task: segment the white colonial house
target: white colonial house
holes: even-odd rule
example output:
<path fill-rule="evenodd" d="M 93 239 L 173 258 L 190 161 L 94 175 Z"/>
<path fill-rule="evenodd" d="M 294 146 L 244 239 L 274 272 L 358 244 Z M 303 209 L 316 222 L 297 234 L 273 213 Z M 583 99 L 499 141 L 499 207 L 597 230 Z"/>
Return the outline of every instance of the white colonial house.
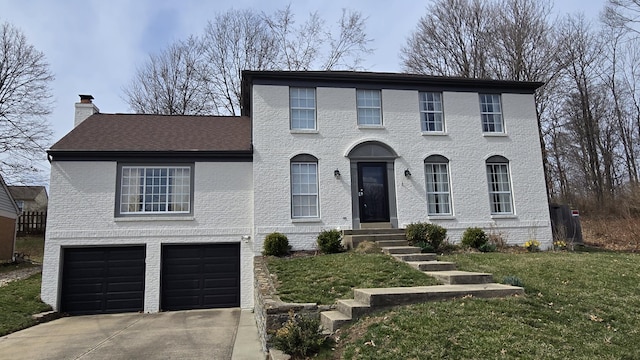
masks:
<path fill-rule="evenodd" d="M 450 242 L 458 242 L 466 227 L 479 227 L 501 234 L 508 243 L 521 244 L 533 237 L 549 248 L 552 239 L 533 93 L 540 83 L 464 79 L 391 73 L 244 71 L 242 81 L 243 117 L 101 114 L 86 95 L 76 106 L 76 127 L 49 150 L 52 172 L 41 298 L 56 310 L 74 313 L 93 313 L 253 306 L 253 257 L 261 253 L 264 236 L 276 230 L 287 235 L 294 249 L 314 249 L 316 236 L 322 229 L 357 229 L 376 226 L 401 228 L 412 222 L 432 222 L 446 227 Z"/>

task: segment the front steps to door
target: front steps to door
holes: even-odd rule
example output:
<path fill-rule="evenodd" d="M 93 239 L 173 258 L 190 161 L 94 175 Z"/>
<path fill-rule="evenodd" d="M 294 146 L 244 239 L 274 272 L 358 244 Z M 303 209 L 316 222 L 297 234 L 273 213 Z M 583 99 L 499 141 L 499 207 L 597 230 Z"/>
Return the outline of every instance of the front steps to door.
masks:
<path fill-rule="evenodd" d="M 469 272 L 456 270 L 454 263 L 437 261 L 436 254 L 428 254 L 420 253 L 420 248 L 409 246 L 402 229 L 363 229 L 361 230 L 345 230 L 343 237 L 351 236 L 347 242 L 354 248 L 364 239 L 377 242 L 383 252 L 439 280 L 444 285 L 409 287 L 354 289 L 354 299 L 337 300 L 336 310 L 321 312 L 321 321 L 324 328 L 331 332 L 335 332 L 340 327 L 369 313 L 389 307 L 435 301 L 446 300 L 468 296 L 483 298 L 505 297 L 516 295 L 524 295 L 524 288 L 493 283 L 492 275 L 487 273 Z M 398 235 L 402 234 L 403 239 Z"/>

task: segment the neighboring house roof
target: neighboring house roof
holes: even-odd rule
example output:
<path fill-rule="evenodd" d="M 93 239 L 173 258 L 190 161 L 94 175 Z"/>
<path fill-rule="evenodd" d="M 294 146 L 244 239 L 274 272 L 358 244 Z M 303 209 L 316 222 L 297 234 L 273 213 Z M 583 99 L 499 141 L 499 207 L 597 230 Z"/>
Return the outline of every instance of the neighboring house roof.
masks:
<path fill-rule="evenodd" d="M 145 157 L 190 156 L 201 157 L 205 156 L 246 157 L 252 153 L 251 136 L 251 120 L 247 117 L 239 116 L 205 116 L 126 114 L 104 114 L 98 113 L 87 118 L 48 150 L 50 157 L 57 160 L 80 160 L 90 158 L 103 158 L 144 156 Z"/>
<path fill-rule="evenodd" d="M 48 197 L 45 186 L 8 186 L 10 192 L 14 200 L 21 200 L 30 201 L 35 200 L 38 195 L 43 192 Z"/>
<path fill-rule="evenodd" d="M 545 83 L 539 82 L 529 82 L 438 76 L 403 73 L 362 72 L 358 71 L 256 71 L 246 70 L 242 72 L 243 115 L 249 115 L 251 102 L 249 89 L 252 84 L 273 85 L 283 85 L 313 87 L 351 87 L 376 89 L 395 89 L 429 91 L 468 91 L 473 92 L 486 91 L 520 93 L 531 94 Z"/>
<path fill-rule="evenodd" d="M 2 176 L 0 174 L 0 215 L 11 214 L 10 218 L 16 218 L 21 213 L 5 182 Z"/>

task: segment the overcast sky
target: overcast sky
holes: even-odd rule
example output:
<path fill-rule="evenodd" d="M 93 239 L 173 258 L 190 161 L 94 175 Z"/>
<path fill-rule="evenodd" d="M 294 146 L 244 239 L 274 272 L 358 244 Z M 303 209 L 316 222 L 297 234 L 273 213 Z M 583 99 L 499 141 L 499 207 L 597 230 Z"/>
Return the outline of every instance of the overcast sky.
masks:
<path fill-rule="evenodd" d="M 372 46 L 375 50 L 363 65 L 370 71 L 397 72 L 401 70 L 398 52 L 424 12 L 429 1 L 407 0 L 352 0 L 348 1 L 326 0 L 321 1 L 241 0 L 228 1 L 210 0 L 55 0 L 0 0 L 0 22 L 8 21 L 22 30 L 31 44 L 44 53 L 56 78 L 52 85 L 55 108 L 49 120 L 55 131 L 54 142 L 70 131 L 73 125 L 74 103 L 79 100 L 78 94 L 92 94 L 95 98 L 94 102 L 103 113 L 131 112 L 122 95 L 122 87 L 130 82 L 136 68 L 145 62 L 149 53 L 156 53 L 177 39 L 183 39 L 192 34 L 200 35 L 208 21 L 217 13 L 232 9 L 253 9 L 270 13 L 291 3 L 291 7 L 299 22 L 316 9 L 329 24 L 335 23 L 340 16 L 342 7 L 357 10 L 368 16 L 367 33 L 373 40 Z M 583 12 L 586 18 L 595 21 L 606 0 L 556 0 L 553 12 L 557 15 Z"/>

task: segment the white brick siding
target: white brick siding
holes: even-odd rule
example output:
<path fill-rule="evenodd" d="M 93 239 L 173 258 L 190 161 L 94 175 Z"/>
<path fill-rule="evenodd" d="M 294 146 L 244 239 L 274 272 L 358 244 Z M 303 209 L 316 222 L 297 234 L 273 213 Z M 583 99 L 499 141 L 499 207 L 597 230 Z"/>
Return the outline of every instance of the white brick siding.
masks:
<path fill-rule="evenodd" d="M 182 217 L 174 216 L 167 218 L 148 216 L 141 218 L 118 218 L 114 217 L 117 162 L 54 162 L 51 167 L 51 192 L 43 269 L 42 299 L 59 311 L 61 262 L 61 247 L 91 246 L 146 245 L 146 267 L 144 312 L 155 312 L 159 311 L 160 295 L 161 244 L 199 243 L 241 243 L 241 308 L 253 307 L 253 255 L 256 251 L 254 247 L 252 228 L 253 201 L 252 166 L 250 162 L 195 162 L 194 174 L 193 216 Z M 246 243 L 240 239 L 245 235 L 252 236 L 252 240 Z"/>
<path fill-rule="evenodd" d="M 522 244 L 533 235 L 541 242 L 543 248 L 551 246 L 551 232 L 533 95 L 503 93 L 502 98 L 503 114 L 506 136 L 484 136 L 482 132 L 478 92 L 443 92 L 443 100 L 446 135 L 421 135 L 418 91 L 382 89 L 383 128 L 359 128 L 357 122 L 355 88 L 317 87 L 317 133 L 293 133 L 289 128 L 288 86 L 253 85 L 252 102 L 254 158 L 253 168 L 254 184 L 254 219 L 257 250 L 261 249 L 264 236 L 275 230 L 287 235 L 294 249 L 311 249 L 315 247 L 315 238 L 320 230 L 330 228 L 352 228 L 351 174 L 348 153 L 355 146 L 365 141 L 374 140 L 387 144 L 400 156 L 395 161 L 395 189 L 398 223 L 401 227 L 412 222 L 431 221 L 446 227 L 450 241 L 457 243 L 466 227 L 477 226 L 503 233 L 510 244 Z M 320 219 L 306 222 L 291 219 L 289 162 L 292 156 L 306 152 L 318 158 Z M 424 158 L 437 153 L 448 158 L 454 216 L 443 219 L 427 216 Z M 509 160 L 515 215 L 506 217 L 491 217 L 485 166 L 485 160 L 492 155 L 501 155 Z M 334 169 L 340 169 L 341 179 L 334 179 Z M 410 169 L 412 177 L 404 177 L 404 169 Z"/>

